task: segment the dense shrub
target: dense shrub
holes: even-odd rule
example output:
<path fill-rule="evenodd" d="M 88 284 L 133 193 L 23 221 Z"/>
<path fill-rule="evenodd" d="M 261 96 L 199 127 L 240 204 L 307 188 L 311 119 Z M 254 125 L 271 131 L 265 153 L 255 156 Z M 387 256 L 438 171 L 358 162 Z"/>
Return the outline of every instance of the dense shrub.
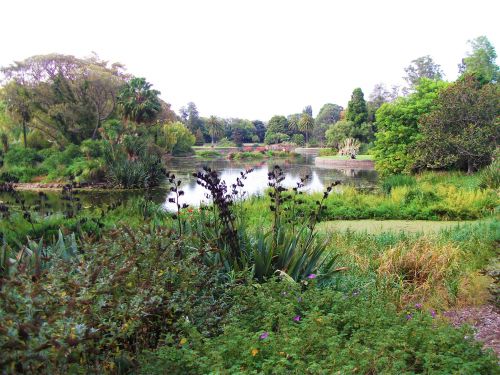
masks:
<path fill-rule="evenodd" d="M 15 147 L 11 147 L 8 152 L 4 156 L 4 162 L 6 167 L 34 167 L 38 163 L 42 161 L 42 155 L 38 154 L 36 150 L 29 148 Z"/>
<path fill-rule="evenodd" d="M 2 288 L 0 292 L 0 316 L 6 330 L 0 337 L 2 352 L 0 367 L 19 373 L 98 373 L 118 371 L 122 373 L 130 371 L 134 365 L 133 358 L 141 349 L 154 348 L 161 342 L 165 334 L 175 334 L 187 320 L 206 335 L 218 333 L 217 325 L 226 308 L 224 297 L 224 284 L 219 282 L 217 273 L 205 267 L 193 253 L 172 238 L 168 230 L 150 232 L 147 228 L 143 231 L 133 231 L 127 228 L 112 232 L 98 243 L 84 243 L 76 255 L 66 260 L 47 250 L 51 264 L 35 278 L 26 270 L 11 277 L 2 279 Z"/>
<path fill-rule="evenodd" d="M 19 182 L 19 177 L 11 172 L 5 171 L 0 173 L 0 183 L 15 183 Z"/>
<path fill-rule="evenodd" d="M 421 310 L 418 305 L 400 313 L 384 301 L 377 299 L 372 300 L 363 293 L 342 294 L 329 288 L 318 288 L 282 281 L 271 281 L 257 286 L 243 285 L 233 289 L 232 298 L 236 302 L 223 322 L 224 333 L 214 337 L 206 337 L 190 323 L 185 324 L 181 334 L 167 336 L 164 346 L 153 352 L 145 353 L 141 359 L 142 374 L 163 374 L 250 373 L 277 374 L 333 373 L 448 373 L 481 374 L 494 373 L 498 368 L 494 354 L 484 355 L 479 344 L 473 341 L 471 332 L 465 329 L 457 330 L 438 322 L 428 310 Z"/>

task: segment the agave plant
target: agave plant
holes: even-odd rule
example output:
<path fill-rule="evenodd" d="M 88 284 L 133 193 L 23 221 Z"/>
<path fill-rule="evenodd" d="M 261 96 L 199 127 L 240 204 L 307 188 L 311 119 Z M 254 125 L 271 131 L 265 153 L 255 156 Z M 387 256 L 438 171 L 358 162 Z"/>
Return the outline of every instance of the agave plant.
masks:
<path fill-rule="evenodd" d="M 352 138 L 347 138 L 340 144 L 339 151 L 339 155 L 348 155 L 353 159 L 355 159 L 361 145 L 359 141 L 359 140 Z"/>
<path fill-rule="evenodd" d="M 8 246 L 4 239 L 0 253 L 0 276 L 11 276 L 19 272 L 23 272 L 35 278 L 39 278 L 42 273 L 50 268 L 51 262 L 57 259 L 64 261 L 68 261 L 74 258 L 78 253 L 76 238 L 74 233 L 65 238 L 61 231 L 59 231 L 57 240 L 53 245 L 45 246 L 42 238 L 39 242 L 29 240 L 27 245 L 23 247 L 16 253 Z"/>

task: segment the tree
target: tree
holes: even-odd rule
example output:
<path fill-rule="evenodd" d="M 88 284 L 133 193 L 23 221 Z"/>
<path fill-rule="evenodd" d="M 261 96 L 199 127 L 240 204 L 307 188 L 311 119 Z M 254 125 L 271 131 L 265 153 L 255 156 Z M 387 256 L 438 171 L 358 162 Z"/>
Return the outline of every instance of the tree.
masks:
<path fill-rule="evenodd" d="M 497 143 L 500 129 L 499 125 L 500 105 L 499 87 L 494 84 L 481 84 L 480 78 L 472 74 L 467 74 L 457 81 L 440 92 L 439 96 L 436 101 L 436 108 L 430 113 L 424 116 L 421 122 L 421 139 L 417 142 L 414 152 L 417 156 L 418 163 L 420 168 L 466 168 L 469 174 L 490 162 Z"/>
<path fill-rule="evenodd" d="M 306 105 L 308 106 L 305 106 L 302 112 L 303 113 L 309 115 L 311 117 L 313 117 L 313 113 L 312 106 L 310 105 Z"/>
<path fill-rule="evenodd" d="M 499 68 L 495 62 L 497 55 L 494 47 L 485 36 L 481 36 L 469 41 L 468 42 L 473 50 L 463 59 L 462 63 L 459 67 L 461 72 L 478 75 L 479 80 L 483 83 L 494 82 L 498 82 Z"/>
<path fill-rule="evenodd" d="M 53 54 L 34 56 L 1 69 L 7 83 L 20 86 L 28 99 L 27 103 L 31 114 L 30 123 L 30 128 L 38 130 L 58 145 L 62 146 L 69 142 L 78 143 L 94 135 L 101 122 L 113 113 L 114 97 L 119 87 L 123 86 L 129 76 L 124 73 L 120 64 L 113 64 L 109 66 L 107 62 L 100 60 L 96 57 L 81 59 L 66 55 Z"/>
<path fill-rule="evenodd" d="M 419 121 L 421 117 L 435 108 L 439 90 L 446 87 L 446 83 L 442 81 L 435 81 L 423 78 L 415 89 L 415 92 L 406 97 L 401 97 L 390 103 L 383 104 L 376 113 L 376 119 L 378 130 L 376 135 L 375 145 L 371 152 L 375 156 L 376 166 L 377 170 L 382 174 L 386 174 L 409 173 L 414 164 L 414 157 L 410 152 L 420 137 L 419 128 Z"/>
<path fill-rule="evenodd" d="M 192 147 L 195 143 L 195 137 L 183 123 L 177 121 L 173 123 L 168 123 L 164 125 L 164 129 L 166 141 L 166 148 L 167 152 L 173 155 L 183 155 L 192 153 Z"/>
<path fill-rule="evenodd" d="M 314 120 L 308 113 L 304 112 L 301 117 L 299 121 L 299 128 L 305 135 L 305 141 L 307 145 L 308 143 L 308 137 L 309 135 L 312 131 L 314 127 Z"/>
<path fill-rule="evenodd" d="M 226 129 L 226 137 L 232 140 L 239 145 L 245 142 L 252 142 L 252 138 L 256 133 L 256 129 L 251 121 L 237 118 L 231 118 L 227 120 Z"/>
<path fill-rule="evenodd" d="M 159 98 L 160 92 L 151 88 L 153 86 L 143 78 L 135 77 L 128 82 L 119 93 L 118 98 L 118 102 L 121 108 L 125 120 L 130 120 L 138 124 L 152 124 L 156 119 L 162 108 L 161 103 Z"/>
<path fill-rule="evenodd" d="M 344 107 L 336 104 L 328 103 L 322 106 L 315 120 L 315 126 L 323 124 L 328 125 L 333 124 L 340 120 L 340 115 Z"/>
<path fill-rule="evenodd" d="M 346 139 L 355 137 L 355 124 L 351 121 L 341 120 L 333 124 L 331 124 L 325 134 L 328 146 L 335 148 L 339 148 L 341 143 Z"/>
<path fill-rule="evenodd" d="M 375 122 L 375 113 L 383 104 L 392 100 L 392 93 L 386 88 L 384 84 L 379 83 L 374 86 L 373 92 L 369 96 L 369 100 L 367 104 L 368 114 L 368 122 Z"/>
<path fill-rule="evenodd" d="M 194 102 L 189 102 L 186 107 L 182 107 L 180 110 L 182 120 L 189 130 L 194 134 L 198 129 L 202 127 L 203 123 L 200 117 L 196 106 Z"/>
<path fill-rule="evenodd" d="M 367 121 L 368 115 L 367 106 L 365 101 L 363 92 L 362 92 L 361 88 L 356 88 L 353 92 L 350 100 L 348 104 L 346 115 L 346 120 L 351 121 L 358 126 Z"/>
<path fill-rule="evenodd" d="M 408 84 L 410 90 L 414 90 L 419 83 L 422 78 L 425 78 L 433 80 L 441 80 L 443 77 L 443 73 L 441 69 L 440 65 L 436 64 L 430 56 L 426 55 L 418 58 L 412 61 L 410 65 L 404 69 L 406 73 L 404 79 Z"/>
<path fill-rule="evenodd" d="M 312 139 L 313 138 L 322 145 L 326 139 L 326 132 L 330 126 L 340 120 L 341 113 L 344 108 L 336 104 L 328 103 L 322 106 L 315 120 L 315 123 L 312 135 Z"/>
<path fill-rule="evenodd" d="M 259 120 L 255 120 L 252 122 L 255 128 L 255 132 L 259 139 L 259 142 L 263 142 L 265 137 L 266 129 L 265 124 L 261 121 Z"/>
<path fill-rule="evenodd" d="M 30 99 L 28 90 L 14 81 L 11 81 L 2 89 L 2 97 L 5 102 L 7 111 L 8 111 L 13 119 L 21 122 L 22 127 L 24 148 L 27 148 L 27 131 L 28 125 L 32 117 L 32 110 L 30 107 Z"/>
<path fill-rule="evenodd" d="M 290 135 L 298 132 L 299 130 L 299 124 L 302 114 L 298 113 L 296 114 L 294 114 L 287 116 L 288 127 L 287 128 Z"/>
<path fill-rule="evenodd" d="M 219 136 L 223 133 L 224 129 L 223 124 L 217 117 L 212 115 L 205 123 L 206 127 L 211 138 L 211 143 L 213 148 L 214 146 L 215 137 Z"/>
<path fill-rule="evenodd" d="M 288 123 L 287 119 L 283 116 L 281 116 L 275 115 L 277 116 L 274 116 L 269 120 L 267 128 L 267 132 L 274 133 L 285 133 L 285 135 L 288 131 Z"/>

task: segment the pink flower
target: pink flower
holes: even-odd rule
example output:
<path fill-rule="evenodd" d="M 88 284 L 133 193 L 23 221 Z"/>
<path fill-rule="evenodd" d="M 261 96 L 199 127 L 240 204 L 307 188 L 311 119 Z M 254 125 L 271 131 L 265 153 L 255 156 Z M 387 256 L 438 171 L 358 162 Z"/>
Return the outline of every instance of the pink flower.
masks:
<path fill-rule="evenodd" d="M 417 303 L 416 305 L 415 303 L 415 308 L 420 309 L 422 308 L 422 304 L 421 303 Z"/>
<path fill-rule="evenodd" d="M 301 320 L 301 316 L 300 315 L 296 315 L 293 319 L 295 322 L 299 322 Z"/>
<path fill-rule="evenodd" d="M 269 333 L 267 332 L 262 333 L 259 337 L 262 341 L 263 340 L 266 339 L 269 335 Z"/>
<path fill-rule="evenodd" d="M 315 274 L 310 274 L 306 277 L 309 279 L 314 279 L 318 276 Z"/>

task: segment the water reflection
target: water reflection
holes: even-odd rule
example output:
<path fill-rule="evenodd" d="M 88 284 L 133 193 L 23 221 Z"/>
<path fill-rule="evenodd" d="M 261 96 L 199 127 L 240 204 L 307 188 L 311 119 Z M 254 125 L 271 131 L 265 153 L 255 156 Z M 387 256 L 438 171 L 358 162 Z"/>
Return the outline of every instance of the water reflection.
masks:
<path fill-rule="evenodd" d="M 314 164 L 314 156 L 309 155 L 304 157 L 287 160 L 280 159 L 264 161 L 238 162 L 221 159 L 208 161 L 195 158 L 181 158 L 168 160 L 167 169 L 182 180 L 182 187 L 185 192 L 182 202 L 195 206 L 206 200 L 206 192 L 203 188 L 196 184 L 196 180 L 192 175 L 205 165 L 219 172 L 228 185 L 234 183 L 240 171 L 254 167 L 254 172 L 250 173 L 244 183 L 244 190 L 250 195 L 262 194 L 267 187 L 267 173 L 275 165 L 282 167 L 286 177 L 284 183 L 286 187 L 293 187 L 300 178 L 307 175 L 311 177 L 304 190 L 310 192 L 324 191 L 324 186 L 338 180 L 342 182 L 341 186 L 353 185 L 362 190 L 371 189 L 375 186 L 377 175 L 375 171 L 361 170 L 336 170 L 317 167 Z M 82 191 L 78 193 L 84 208 L 102 208 L 119 201 L 125 201 L 145 195 L 143 190 L 120 191 L 112 190 L 110 191 Z M 168 209 L 172 209 L 173 205 L 168 202 L 169 188 L 165 185 L 150 192 L 148 198 L 162 205 Z M 53 211 L 61 211 L 63 203 L 60 199 L 60 192 L 47 192 L 49 203 Z M 35 203 L 38 194 L 34 192 L 21 192 L 28 205 Z M 0 192 L 0 201 L 10 201 L 8 195 Z"/>
<path fill-rule="evenodd" d="M 237 162 L 226 160 L 203 161 L 195 159 L 171 159 L 167 168 L 183 181 L 182 187 L 185 193 L 180 202 L 195 206 L 207 201 L 206 195 L 207 191 L 197 184 L 192 174 L 205 165 L 221 173 L 221 178 L 229 185 L 234 183 L 242 170 L 253 168 L 254 170 L 244 182 L 245 186 L 244 190 L 250 195 L 261 195 L 268 186 L 267 174 L 274 165 L 279 165 L 285 174 L 284 186 L 293 188 L 300 178 L 309 174 L 310 178 L 303 191 L 316 192 L 323 191 L 326 185 L 338 180 L 344 185 L 348 184 L 364 189 L 369 189 L 374 186 L 377 178 L 376 172 L 364 170 L 348 170 L 344 171 L 319 168 L 314 165 L 313 156 L 305 156 L 298 159 L 286 160 L 276 160 L 252 162 Z M 168 202 L 168 195 L 163 203 L 167 209 L 173 209 L 174 204 Z"/>

